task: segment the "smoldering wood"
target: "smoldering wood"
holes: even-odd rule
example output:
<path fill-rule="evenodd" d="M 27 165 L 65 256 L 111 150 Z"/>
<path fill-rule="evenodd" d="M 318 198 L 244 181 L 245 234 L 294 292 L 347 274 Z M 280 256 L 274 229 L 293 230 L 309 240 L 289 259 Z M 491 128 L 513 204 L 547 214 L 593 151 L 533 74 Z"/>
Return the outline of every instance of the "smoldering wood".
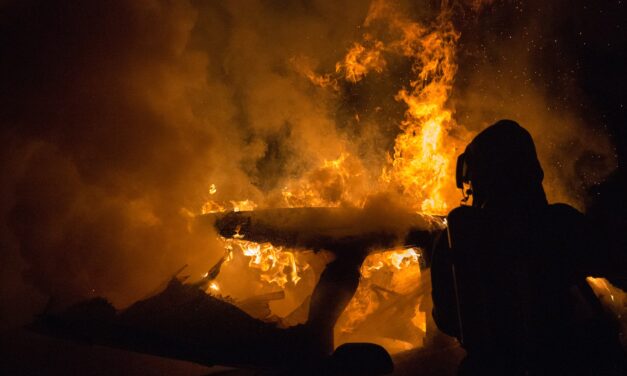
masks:
<path fill-rule="evenodd" d="M 371 252 L 381 251 L 400 246 L 411 247 L 430 248 L 446 226 L 441 217 L 418 214 L 403 214 L 405 218 L 401 224 L 387 223 L 374 218 L 365 210 L 354 208 L 284 208 L 209 214 L 199 217 L 199 224 L 202 229 L 212 225 L 224 238 L 240 237 L 245 240 L 288 247 L 298 250 L 327 250 L 339 254 L 365 248 Z"/>

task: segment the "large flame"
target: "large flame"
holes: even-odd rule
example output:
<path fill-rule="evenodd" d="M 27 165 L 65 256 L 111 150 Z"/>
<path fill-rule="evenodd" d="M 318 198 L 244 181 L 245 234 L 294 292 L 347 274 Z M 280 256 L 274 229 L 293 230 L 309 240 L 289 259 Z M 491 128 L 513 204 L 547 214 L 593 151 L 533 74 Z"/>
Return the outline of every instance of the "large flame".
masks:
<path fill-rule="evenodd" d="M 452 111 L 447 105 L 457 69 L 455 54 L 459 34 L 454 28 L 446 7 L 432 23 L 424 24 L 411 20 L 384 1 L 373 1 L 363 27 L 384 24 L 389 40 L 385 42 L 366 32 L 361 42 L 355 42 L 341 61 L 336 64 L 335 72 L 318 74 L 304 67 L 299 68 L 314 85 L 337 90 L 341 80 L 355 84 L 371 73 L 381 73 L 387 67 L 386 56 L 398 56 L 411 61 L 412 79 L 398 91 L 394 99 L 406 105 L 406 112 L 394 144 L 394 150 L 379 175 L 378 181 L 365 184 L 360 179 L 368 179 L 366 169 L 360 159 L 344 150 L 335 160 L 323 160 L 320 166 L 312 170 L 301 179 L 291 181 L 282 190 L 283 205 L 289 207 L 320 206 L 351 206 L 362 207 L 370 194 L 383 191 L 400 193 L 408 206 L 423 213 L 445 214 L 459 195 L 455 190 L 454 177 L 454 159 L 469 136 L 456 127 Z M 366 259 L 361 270 L 362 278 L 357 292 L 340 319 L 336 328 L 336 335 L 348 339 L 362 339 L 357 332 L 374 316 L 383 317 L 394 301 L 405 301 L 405 313 L 395 312 L 397 318 L 406 321 L 407 328 L 414 328 L 413 334 L 403 338 L 370 333 L 366 339 L 384 344 L 389 350 L 396 351 L 421 346 L 426 328 L 426 314 L 420 307 L 425 281 L 420 268 L 420 249 L 409 248 L 376 253 Z M 259 244 L 239 239 L 225 240 L 227 248 L 237 249 L 249 259 L 248 266 L 258 271 L 260 280 L 283 288 L 289 283 L 297 284 L 301 277 L 300 273 L 309 268 L 307 264 L 297 264 L 295 253 L 267 244 Z M 241 208 L 241 203 L 235 202 L 220 204 L 210 201 L 204 209 L 210 211 Z M 369 189 L 356 190 L 364 185 Z M 215 193 L 216 187 L 212 185 L 211 192 Z"/>

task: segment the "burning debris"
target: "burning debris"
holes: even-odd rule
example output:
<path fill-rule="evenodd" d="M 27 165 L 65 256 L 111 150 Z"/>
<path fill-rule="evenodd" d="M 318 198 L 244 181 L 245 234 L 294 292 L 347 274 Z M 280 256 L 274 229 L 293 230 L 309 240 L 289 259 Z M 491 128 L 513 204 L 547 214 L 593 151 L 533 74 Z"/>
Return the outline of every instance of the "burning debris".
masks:
<path fill-rule="evenodd" d="M 350 257 L 347 253 L 368 249 L 369 254 L 360 267 L 360 284 L 355 295 L 340 318 L 335 329 L 336 343 L 370 341 L 384 345 L 389 351 L 395 352 L 421 346 L 426 332 L 426 320 L 429 304 L 428 292 L 429 280 L 422 271 L 428 264 L 421 249 L 430 249 L 434 241 L 445 228 L 441 218 L 400 211 L 392 212 L 396 219 L 393 223 L 382 220 L 369 207 L 365 209 L 323 208 L 303 208 L 260 210 L 249 212 L 235 212 L 205 216 L 202 221 L 213 221 L 220 234 L 226 238 L 229 259 L 236 257 L 249 257 L 249 266 L 261 270 L 258 279 L 281 289 L 298 284 L 301 272 L 311 267 L 299 254 L 314 251 L 330 251 L 333 257 Z M 296 303 L 295 312 L 309 301 L 312 287 Z M 306 322 L 306 311 L 301 309 L 299 324 Z M 294 312 L 284 314 L 293 324 Z M 229 278 L 225 278 L 219 285 L 229 286 Z M 381 329 L 381 321 L 390 323 Z"/>
<path fill-rule="evenodd" d="M 374 251 L 361 267 L 361 274 L 364 281 L 336 328 L 338 343 L 363 341 L 356 333 L 373 330 L 368 326 L 383 320 L 393 323 L 386 332 L 378 333 L 386 347 L 397 350 L 406 350 L 421 344 L 425 334 L 425 309 L 420 304 L 429 284 L 420 273 L 424 263 L 420 250 L 407 246 L 398 250 L 381 250 L 379 247 L 410 243 L 427 248 L 444 228 L 438 217 L 417 216 L 409 223 L 414 226 L 392 235 L 384 222 L 376 232 L 361 219 L 368 211 L 319 208 L 306 208 L 227 213 L 202 217 L 199 224 L 213 223 L 223 235 L 231 234 L 232 238 L 226 239 L 228 252 L 198 281 L 186 285 L 174 277 L 162 292 L 118 312 L 106 301 L 99 299 L 84 302 L 59 315 L 44 315 L 36 325 L 38 330 L 72 338 L 86 339 L 96 343 L 159 355 L 169 356 L 205 364 L 214 364 L 278 368 L 301 367 L 308 362 L 304 353 L 316 357 L 319 333 L 307 330 L 308 326 L 297 325 L 311 321 L 310 312 L 334 310 L 333 306 L 322 306 L 325 302 L 306 297 L 288 316 L 276 317 L 269 307 L 270 302 L 286 298 L 283 289 L 238 300 L 223 295 L 217 282 L 223 269 L 237 257 L 249 258 L 249 267 L 259 271 L 261 282 L 284 289 L 287 283 L 298 284 L 300 277 L 295 254 L 282 248 L 286 245 L 296 252 L 311 249 L 337 251 L 336 258 L 349 260 L 354 257 L 346 252 Z M 350 356 L 351 350 L 339 347 L 340 354 L 328 359 L 332 363 L 345 352 Z M 323 219 L 318 226 L 307 226 L 312 216 Z M 263 243 L 244 240 L 246 234 Z M 389 273 L 389 268 L 403 272 L 395 275 Z M 377 351 L 365 348 L 358 351 L 371 351 L 378 358 Z M 314 361 L 321 366 L 332 367 L 325 362 Z"/>
<path fill-rule="evenodd" d="M 271 243 L 275 246 L 286 246 L 305 250 L 342 252 L 345 244 L 361 243 L 368 248 L 383 250 L 398 246 L 429 246 L 428 241 L 436 231 L 441 231 L 444 227 L 442 219 L 432 216 L 418 214 L 389 208 L 387 213 L 377 212 L 377 208 L 368 207 L 364 209 L 350 208 L 317 208 L 312 207 L 260 210 L 245 212 L 235 212 L 206 216 L 202 220 L 215 221 L 215 226 L 222 237 L 242 239 L 259 243 Z"/>
<path fill-rule="evenodd" d="M 422 249 L 432 246 L 434 229 L 441 231 L 444 226 L 438 218 L 416 215 L 416 210 L 431 214 L 444 214 L 449 206 L 449 198 L 455 194 L 451 162 L 468 133 L 456 127 L 451 110 L 446 108 L 456 70 L 455 46 L 459 36 L 452 24 L 450 10 L 444 6 L 436 20 L 423 24 L 409 19 L 397 9 L 383 1 L 373 1 L 363 27 L 373 32 L 364 34 L 364 43 L 355 43 L 342 62 L 338 62 L 334 73 L 320 75 L 307 68 L 302 69 L 311 82 L 322 87 L 339 90 L 342 81 L 355 85 L 372 72 L 380 73 L 386 68 L 387 60 L 402 57 L 411 61 L 414 78 L 394 98 L 407 106 L 401 134 L 396 137 L 394 152 L 374 183 L 367 189 L 350 193 L 356 187 L 366 186 L 363 181 L 354 181 L 355 177 L 369 175 L 362 164 L 344 149 L 337 160 L 324 160 L 320 168 L 300 181 L 288 184 L 280 193 L 285 206 L 344 206 L 340 209 L 308 208 L 261 210 L 244 213 L 232 202 L 234 213 L 219 217 L 216 222 L 219 233 L 226 238 L 227 260 L 232 259 L 234 246 L 250 259 L 248 267 L 261 270 L 259 277 L 262 282 L 284 289 L 287 283 L 298 284 L 301 272 L 309 268 L 309 264 L 294 255 L 299 250 L 330 251 L 339 258 L 359 244 L 371 252 L 361 270 L 362 279 L 361 286 L 336 327 L 336 335 L 340 343 L 350 338 L 384 343 L 388 349 L 394 351 L 405 350 L 423 345 L 429 299 L 424 297 L 428 284 L 421 275 L 420 268 L 425 266 Z M 378 196 L 395 192 L 402 204 L 395 203 L 392 208 L 371 206 Z M 394 324 L 379 334 L 368 318 L 380 322 L 395 313 Z M 296 308 L 309 298 L 314 285 L 310 282 L 307 289 L 302 289 L 291 308 Z M 226 207 L 211 197 L 202 212 L 222 211 Z M 214 289 L 230 284 L 228 278 L 214 285 Z M 402 300 L 405 313 L 394 312 L 398 305 Z M 218 190 L 213 184 L 210 191 L 213 197 Z M 313 278 L 319 278 L 320 269 Z"/>

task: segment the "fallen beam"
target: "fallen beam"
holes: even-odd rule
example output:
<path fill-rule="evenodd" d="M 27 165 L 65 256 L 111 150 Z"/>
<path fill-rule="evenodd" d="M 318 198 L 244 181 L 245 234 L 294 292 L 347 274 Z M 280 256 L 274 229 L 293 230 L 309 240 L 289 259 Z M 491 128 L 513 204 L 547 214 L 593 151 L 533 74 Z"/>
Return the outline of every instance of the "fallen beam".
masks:
<path fill-rule="evenodd" d="M 199 222 L 203 228 L 212 224 L 220 235 L 227 238 L 240 237 L 246 240 L 262 243 L 268 242 L 274 245 L 306 250 L 327 250 L 338 253 L 357 248 L 364 249 L 374 252 L 402 246 L 411 247 L 430 248 L 445 228 L 445 223 L 441 217 L 406 212 L 380 215 L 362 209 L 352 208 L 283 208 L 248 211 L 213 213 L 199 217 Z"/>

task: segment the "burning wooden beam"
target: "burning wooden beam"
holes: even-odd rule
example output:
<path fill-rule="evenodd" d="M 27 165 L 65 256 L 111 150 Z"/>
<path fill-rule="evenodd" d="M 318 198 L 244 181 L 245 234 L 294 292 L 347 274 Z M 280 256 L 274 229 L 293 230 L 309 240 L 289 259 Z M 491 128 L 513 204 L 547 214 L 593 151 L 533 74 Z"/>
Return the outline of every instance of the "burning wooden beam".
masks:
<path fill-rule="evenodd" d="M 373 252 L 382 251 L 395 247 L 415 247 L 429 248 L 445 227 L 442 217 L 411 213 L 386 213 L 378 215 L 365 209 L 349 208 L 283 208 L 207 214 L 199 218 L 202 226 L 213 225 L 220 235 L 226 238 L 239 238 L 260 243 L 271 243 L 276 246 L 286 246 L 294 249 L 311 250 L 330 250 L 337 254 L 356 248 L 367 249 Z"/>

